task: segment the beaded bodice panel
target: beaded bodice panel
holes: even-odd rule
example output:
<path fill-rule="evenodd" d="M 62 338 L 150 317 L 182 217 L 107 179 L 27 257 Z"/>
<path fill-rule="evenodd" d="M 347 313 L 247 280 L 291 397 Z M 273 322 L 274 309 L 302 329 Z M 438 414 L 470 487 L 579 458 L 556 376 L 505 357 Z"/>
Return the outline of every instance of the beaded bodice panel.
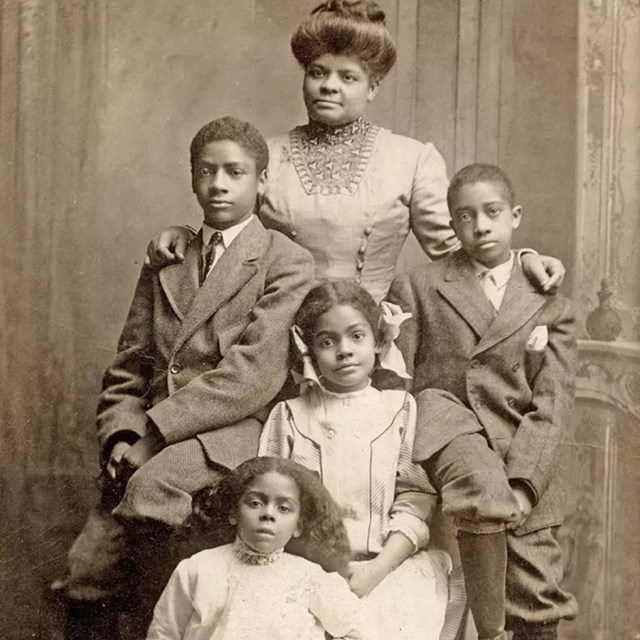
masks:
<path fill-rule="evenodd" d="M 361 118 L 355 121 L 338 127 L 327 127 L 312 121 L 307 125 L 296 127 L 290 133 L 290 143 L 293 163 L 302 185 L 307 195 L 318 194 L 326 195 L 337 194 L 355 194 L 361 181 L 374 148 L 375 141 L 380 127 Z"/>

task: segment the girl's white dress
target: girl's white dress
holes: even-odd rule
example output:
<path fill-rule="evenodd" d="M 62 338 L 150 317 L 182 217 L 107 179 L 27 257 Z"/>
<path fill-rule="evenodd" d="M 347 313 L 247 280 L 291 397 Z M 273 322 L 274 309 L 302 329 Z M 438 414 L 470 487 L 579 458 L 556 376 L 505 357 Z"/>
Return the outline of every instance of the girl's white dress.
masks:
<path fill-rule="evenodd" d="M 203 551 L 179 563 L 157 603 L 146 640 L 324 640 L 326 630 L 335 637 L 356 640 L 372 640 L 376 639 L 359 600 L 350 590 L 345 580 L 336 573 L 328 574 L 318 565 L 288 553 L 275 552 L 266 564 L 248 563 L 244 557 L 243 544 L 237 541 L 233 544 Z"/>
<path fill-rule="evenodd" d="M 437 499 L 422 468 L 412 463 L 411 457 L 415 428 L 416 408 L 414 399 L 406 392 L 391 390 L 379 391 L 370 386 L 361 391 L 344 394 L 331 393 L 315 385 L 300 397 L 276 405 L 263 428 L 259 454 L 290 458 L 319 473 L 325 486 L 341 508 L 355 559 L 367 559 L 379 553 L 390 532 L 399 531 L 414 543 L 416 552 L 391 573 L 364 599 L 369 618 L 375 622 L 379 637 L 397 640 L 439 640 L 448 600 L 448 576 L 451 571 L 451 558 L 443 551 L 426 551 L 429 535 L 425 521 Z"/>

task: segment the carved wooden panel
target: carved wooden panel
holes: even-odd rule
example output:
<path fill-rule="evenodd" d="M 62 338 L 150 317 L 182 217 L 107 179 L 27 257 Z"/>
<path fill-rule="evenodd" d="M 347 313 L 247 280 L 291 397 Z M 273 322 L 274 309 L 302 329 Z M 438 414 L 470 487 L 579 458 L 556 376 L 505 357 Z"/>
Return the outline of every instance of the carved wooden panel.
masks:
<path fill-rule="evenodd" d="M 564 586 L 576 595 L 580 609 L 578 620 L 561 625 L 562 640 L 605 640 L 616 637 L 630 640 L 640 637 L 640 612 L 632 603 L 640 602 L 640 558 L 638 533 L 640 529 L 640 504 L 637 495 L 640 481 L 640 344 L 583 341 L 580 345 L 580 360 L 577 379 L 577 398 L 573 421 L 573 435 L 569 443 L 569 484 L 566 519 L 559 534 L 565 557 L 566 572 Z"/>

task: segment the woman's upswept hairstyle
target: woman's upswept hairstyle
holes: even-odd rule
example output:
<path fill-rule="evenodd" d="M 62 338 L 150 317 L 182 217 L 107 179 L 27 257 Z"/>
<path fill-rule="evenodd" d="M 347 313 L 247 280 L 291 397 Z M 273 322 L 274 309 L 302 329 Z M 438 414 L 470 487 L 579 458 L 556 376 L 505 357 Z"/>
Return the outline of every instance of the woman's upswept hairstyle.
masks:
<path fill-rule="evenodd" d="M 325 281 L 314 287 L 305 297 L 296 315 L 295 323 L 302 332 L 303 340 L 308 346 L 312 345 L 316 327 L 321 316 L 335 306 L 342 305 L 348 305 L 359 311 L 371 325 L 376 342 L 380 341 L 380 320 L 382 312 L 369 293 L 355 282 L 347 280 Z"/>
<path fill-rule="evenodd" d="M 326 54 L 353 56 L 357 57 L 374 80 L 380 81 L 394 65 L 396 58 L 395 44 L 386 26 L 384 12 L 376 3 L 369 0 L 328 0 L 314 9 L 311 15 L 298 26 L 291 39 L 292 52 L 304 69 L 320 56 Z"/>
<path fill-rule="evenodd" d="M 202 490 L 194 498 L 194 509 L 185 526 L 190 533 L 211 533 L 219 544 L 232 541 L 235 536 L 236 527 L 230 524 L 230 518 L 236 513 L 245 490 L 254 479 L 267 473 L 274 472 L 292 479 L 297 485 L 300 495 L 300 513 L 299 526 L 302 532 L 298 538 L 292 538 L 285 548 L 287 552 L 306 558 L 330 572 L 337 572 L 346 577 L 348 573 L 348 564 L 351 555 L 349 542 L 339 509 L 317 474 L 289 459 L 270 457 L 256 457 L 241 464 L 215 487 Z"/>

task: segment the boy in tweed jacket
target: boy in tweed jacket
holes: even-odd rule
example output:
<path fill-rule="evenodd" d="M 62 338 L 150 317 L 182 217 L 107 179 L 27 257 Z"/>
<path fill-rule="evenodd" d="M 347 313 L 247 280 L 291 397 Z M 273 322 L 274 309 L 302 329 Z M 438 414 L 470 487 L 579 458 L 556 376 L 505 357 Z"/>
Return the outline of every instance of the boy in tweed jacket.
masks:
<path fill-rule="evenodd" d="M 576 617 L 576 600 L 561 588 L 562 564 L 556 533 L 563 517 L 563 493 L 559 456 L 572 409 L 576 352 L 573 312 L 569 301 L 559 295 L 545 295 L 534 291 L 511 252 L 511 235 L 520 224 L 522 209 L 515 202 L 512 185 L 503 171 L 491 165 L 476 164 L 463 168 L 452 180 L 447 194 L 453 225 L 463 249 L 440 261 L 396 277 L 388 297 L 413 315 L 402 331 L 398 342 L 412 371 L 418 414 L 413 460 L 421 462 L 440 493 L 444 511 L 454 518 L 470 608 L 481 640 L 505 639 L 505 627 L 514 631 L 514 640 L 555 640 L 560 619 Z"/>
<path fill-rule="evenodd" d="M 297 309 L 312 284 L 314 267 L 311 255 L 278 232 L 266 230 L 253 214 L 256 200 L 265 187 L 268 149 L 260 133 L 248 124 L 227 116 L 203 126 L 191 143 L 192 188 L 203 211 L 204 225 L 186 251 L 183 262 L 157 270 L 143 267 L 114 360 L 106 372 L 96 415 L 103 470 L 102 506 L 94 512 L 69 553 L 69 577 L 60 585 L 68 599 L 67 638 L 117 637 L 117 597 L 128 596 L 138 576 L 132 570 L 131 553 L 163 556 L 152 540 L 166 540 L 166 533 L 183 522 L 191 511 L 191 496 L 198 490 L 218 482 L 226 471 L 256 454 L 261 424 L 254 416 L 280 391 L 288 372 L 289 329 Z M 148 611 L 138 610 L 142 631 Z"/>

